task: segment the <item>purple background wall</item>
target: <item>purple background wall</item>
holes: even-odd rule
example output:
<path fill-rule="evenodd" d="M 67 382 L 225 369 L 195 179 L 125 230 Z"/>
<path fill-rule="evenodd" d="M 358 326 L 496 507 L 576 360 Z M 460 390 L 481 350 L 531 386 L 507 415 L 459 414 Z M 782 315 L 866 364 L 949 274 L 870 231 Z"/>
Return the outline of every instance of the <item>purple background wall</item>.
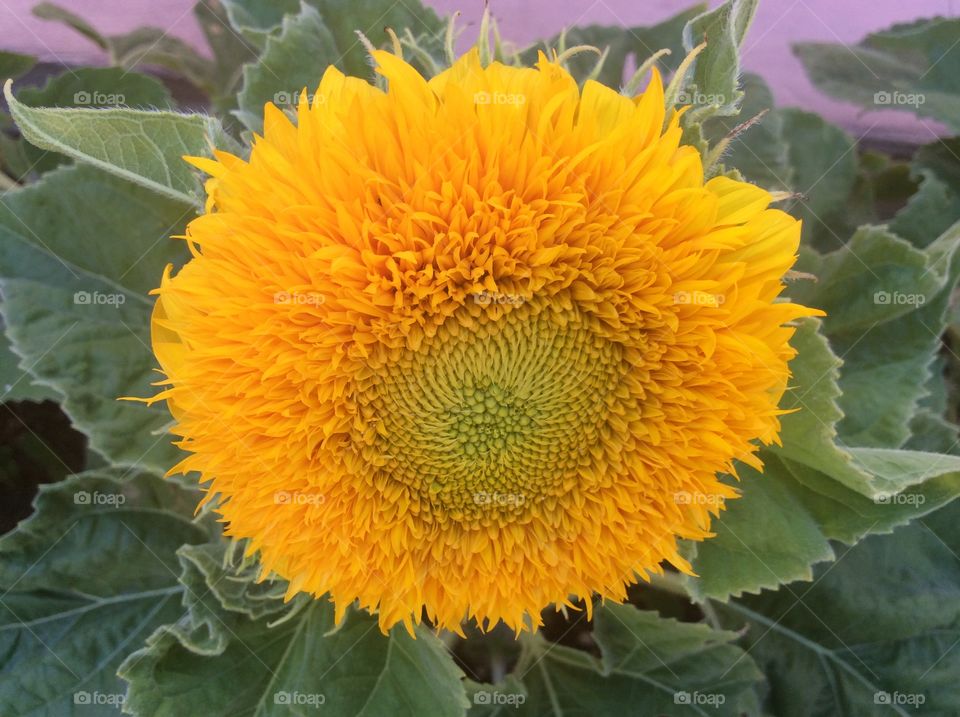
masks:
<path fill-rule="evenodd" d="M 864 112 L 848 104 L 825 99 L 809 84 L 799 62 L 791 55 L 790 43 L 808 40 L 854 44 L 868 32 L 899 22 L 937 15 L 955 17 L 960 9 L 959 0 L 761 0 L 758 16 L 744 46 L 744 68 L 762 74 L 772 86 L 778 103 L 815 110 L 859 135 L 927 141 L 942 128 L 935 123 L 893 111 Z M 595 23 L 629 25 L 653 24 L 693 4 L 693 0 L 490 0 L 506 38 L 524 44 L 554 34 L 567 25 Z M 191 12 L 195 0 L 59 0 L 106 34 L 119 33 L 149 23 L 202 47 L 206 47 Z M 0 0 L 0 48 L 36 54 L 46 60 L 73 63 L 103 62 L 102 55 L 94 46 L 68 29 L 34 18 L 29 12 L 37 0 Z M 483 0 L 427 0 L 443 15 L 460 9 L 463 20 L 475 28 L 483 8 Z"/>

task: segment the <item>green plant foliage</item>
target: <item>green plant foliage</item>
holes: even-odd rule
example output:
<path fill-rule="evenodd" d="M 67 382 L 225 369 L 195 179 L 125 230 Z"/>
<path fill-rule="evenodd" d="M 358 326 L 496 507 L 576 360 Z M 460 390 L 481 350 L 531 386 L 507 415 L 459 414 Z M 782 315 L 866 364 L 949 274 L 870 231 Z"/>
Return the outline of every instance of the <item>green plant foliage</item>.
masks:
<path fill-rule="evenodd" d="M 159 273 L 167 263 L 181 263 L 187 254 L 184 244 L 168 237 L 181 233 L 191 213 L 178 203 L 93 168 L 76 166 L 53 171 L 38 183 L 0 197 L 0 309 L 13 350 L 36 383 L 55 391 L 75 425 L 89 436 L 92 448 L 114 464 L 148 466 L 163 473 L 178 455 L 164 431 L 170 417 L 158 407 L 117 401 L 120 396 L 151 396 L 155 362 L 149 347 L 150 292 L 158 283 Z"/>
<path fill-rule="evenodd" d="M 447 67 L 447 22 L 416 0 L 203 1 L 193 10 L 211 50 L 200 52 L 152 27 L 107 36 L 70 10 L 44 2 L 35 14 L 69 26 L 106 52 L 111 67 L 61 70 L 41 87 L 31 86 L 34 58 L 0 51 L 9 114 L 0 117 L 0 402 L 16 430 L 0 449 L 0 495 L 34 511 L 0 538 L 0 716 L 47 717 L 129 714 L 143 717 L 335 715 L 373 717 L 650 716 L 847 717 L 955 713 L 960 699 L 960 567 L 958 556 L 960 316 L 955 300 L 960 263 L 960 140 L 946 136 L 896 156 L 863 148 L 844 130 L 801 108 L 777 107 L 762 78 L 742 72 L 740 55 L 758 0 L 695 6 L 654 26 L 572 28 L 516 53 L 504 27 L 485 40 L 485 57 L 530 64 L 539 50 L 557 51 L 574 76 L 633 93 L 647 77 L 625 75 L 654 57 L 667 82 L 668 110 L 685 104 L 684 137 L 702 152 L 706 176 L 738 176 L 775 192 L 776 206 L 804 221 L 799 260 L 784 294 L 826 314 L 796 322 L 779 444 L 761 447 L 762 473 L 743 464 L 725 480 L 740 493 L 713 521 L 714 538 L 682 546 L 695 574 L 657 576 L 630 589 L 628 605 L 592 604 L 592 619 L 570 607 L 545 610 L 539 633 L 482 635 L 466 621 L 466 636 L 434 632 L 428 624 L 381 633 L 376 615 L 351 606 L 338 625 L 328 598 L 294 593 L 278 575 L 264 574 L 255 548 L 226 538 L 199 486 L 161 477 L 180 460 L 166 408 L 117 398 L 155 396 L 159 377 L 150 347 L 151 296 L 168 264 L 175 270 L 189 258 L 185 225 L 204 208 L 200 174 L 182 156 L 210 156 L 215 147 L 244 157 L 269 101 L 288 111 L 303 91 L 314 93 L 327 66 L 376 83 L 366 44 L 390 48 L 394 30 L 406 56 L 427 76 Z M 816 86 L 869 109 L 900 108 L 960 128 L 958 20 L 929 19 L 871 34 L 856 48 L 805 44 L 796 49 Z M 77 431 L 75 456 L 62 458 L 20 418 L 23 407 L 54 410 Z M 563 55 L 581 44 L 602 51 Z M 705 497 L 677 493 L 678 504 Z M 147 73 L 161 67 L 165 82 Z"/>
<path fill-rule="evenodd" d="M 180 545 L 209 541 L 212 527 L 191 519 L 198 493 L 148 474 L 112 470 L 81 474 L 41 489 L 34 515 L 0 540 L 0 643 L 5 663 L 0 675 L 0 710 L 5 715 L 49 715 L 82 714 L 79 705 L 95 705 L 103 711 L 121 705 L 126 691 L 115 671 L 125 656 L 161 625 L 178 617 L 184 586 L 177 579 L 175 552 Z"/>
<path fill-rule="evenodd" d="M 660 66 L 667 71 L 675 71 L 683 57 L 682 32 L 687 23 L 707 9 L 703 4 L 692 7 L 660 23 L 649 27 L 593 26 L 575 27 L 529 48 L 519 53 L 519 61 L 529 66 L 535 62 L 539 51 L 549 51 L 580 46 L 590 46 L 606 53 L 598 73 L 596 70 L 599 58 L 590 52 L 573 56 L 566 62 L 571 73 L 581 81 L 589 77 L 618 90 L 625 80 L 624 74 L 630 57 L 639 65 L 663 48 L 671 52 L 660 60 Z"/>
<path fill-rule="evenodd" d="M 831 96 L 856 103 L 868 109 L 897 109 L 936 119 L 949 125 L 954 132 L 960 129 L 960 57 L 954 52 L 956 40 L 960 33 L 960 19 L 932 18 L 895 26 L 881 32 L 872 33 L 856 46 L 824 43 L 806 43 L 795 46 L 794 51 L 804 64 L 811 79 L 817 87 Z"/>

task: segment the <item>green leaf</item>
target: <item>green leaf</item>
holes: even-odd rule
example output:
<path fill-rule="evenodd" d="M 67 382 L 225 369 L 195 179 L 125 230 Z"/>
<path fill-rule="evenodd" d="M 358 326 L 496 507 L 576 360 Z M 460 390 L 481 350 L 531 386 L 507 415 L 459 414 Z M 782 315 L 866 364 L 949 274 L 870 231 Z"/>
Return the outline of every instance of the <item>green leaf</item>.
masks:
<path fill-rule="evenodd" d="M 42 2 L 33 7 L 32 13 L 38 18 L 61 23 L 69 27 L 84 36 L 104 50 L 108 49 L 108 43 L 105 37 L 81 17 L 57 4 L 50 2 Z"/>
<path fill-rule="evenodd" d="M 957 503 L 888 536 L 872 537 L 843 553 L 835 564 L 818 568 L 813 584 L 795 584 L 716 608 L 732 628 L 747 623 L 746 646 L 772 679 L 767 711 L 786 717 L 833 717 L 837 715 L 875 715 L 952 714 L 960 698 L 956 675 L 960 667 L 960 653 L 953 649 L 960 637 L 960 575 Z"/>
<path fill-rule="evenodd" d="M 661 49 L 670 49 L 670 53 L 659 61 L 664 69 L 671 72 L 675 70 L 683 58 L 682 30 L 687 23 L 706 9 L 706 4 L 700 3 L 656 25 L 631 27 L 594 25 L 573 28 L 524 50 L 520 54 L 521 61 L 528 66 L 535 63 L 539 49 L 547 50 L 560 48 L 561 43 L 566 47 L 589 45 L 608 52 L 596 80 L 618 91 L 625 80 L 624 73 L 628 59 L 632 56 L 638 66 Z M 583 53 L 571 58 L 566 64 L 572 75 L 582 82 L 591 75 L 599 58 L 595 54 Z"/>
<path fill-rule="evenodd" d="M 698 578 L 686 580 L 691 595 L 700 600 L 708 597 L 722 600 L 767 588 L 776 588 L 786 582 L 812 579 L 814 564 L 835 559 L 832 539 L 852 545 L 870 533 L 888 533 L 896 527 L 929 513 L 960 495 L 960 468 L 953 462 L 953 472 L 939 472 L 934 468 L 924 480 L 899 492 L 871 499 L 843 485 L 828 475 L 793 461 L 765 454 L 763 475 L 747 467 L 739 468 L 741 480 L 736 486 L 742 491 L 742 497 L 729 503 L 714 526 L 715 537 L 696 545 L 693 565 Z M 924 454 L 929 456 L 929 466 L 935 467 L 940 454 Z"/>
<path fill-rule="evenodd" d="M 152 77 L 115 68 L 78 68 L 52 78 L 41 88 L 25 87 L 18 92 L 17 99 L 24 104 L 33 107 L 97 108 L 122 106 L 146 108 L 169 108 L 172 104 L 172 99 L 164 85 Z M 41 149 L 20 139 L 26 161 L 31 165 L 24 174 L 31 172 L 39 174 L 50 170 L 66 161 L 66 157 L 59 153 Z"/>
<path fill-rule="evenodd" d="M 335 63 L 345 74 L 370 79 L 374 74 L 367 52 L 357 35 L 359 30 L 377 47 L 385 46 L 390 40 L 384 28 L 392 28 L 400 37 L 408 27 L 414 35 L 441 35 L 447 26 L 430 7 L 426 6 L 419 0 L 405 0 L 401 3 L 393 0 L 353 0 L 349 3 L 344 3 L 339 0 L 311 0 L 322 16 L 336 43 L 340 59 Z"/>
<path fill-rule="evenodd" d="M 141 27 L 120 35 L 104 36 L 83 19 L 70 11 L 53 3 L 43 3 L 34 9 L 34 14 L 44 19 L 59 21 L 83 35 L 109 53 L 111 64 L 128 71 L 145 66 L 162 67 L 182 76 L 193 84 L 209 93 L 213 92 L 213 64 L 201 55 L 188 43 L 170 34 L 168 29 L 153 27 Z"/>
<path fill-rule="evenodd" d="M 8 79 L 14 79 L 28 72 L 36 63 L 36 58 L 28 55 L 6 51 L 0 51 L 0 81 L 5 81 Z"/>
<path fill-rule="evenodd" d="M 182 568 L 181 581 L 185 586 L 184 603 L 188 613 L 183 619 L 164 628 L 176 637 L 182 646 L 197 654 L 220 655 L 235 636 L 235 629 L 246 620 L 258 620 L 265 618 L 275 621 L 281 619 L 280 612 L 293 613 L 313 600 L 310 596 L 300 593 L 289 603 L 285 601 L 288 584 L 281 580 L 258 581 L 259 567 L 254 560 L 238 559 L 237 550 L 225 551 L 225 544 L 222 540 L 200 545 L 184 545 L 177 553 Z"/>
<path fill-rule="evenodd" d="M 823 308 L 829 314 L 823 322 L 834 349 L 845 358 L 841 374 L 839 406 L 845 415 L 837 427 L 843 441 L 857 446 L 900 447 L 910 438 L 909 421 L 925 391 L 930 367 L 940 346 L 940 337 L 946 327 L 946 309 L 960 269 L 960 227 L 950 231 L 922 250 L 880 228 L 864 227 L 854 235 L 847 246 L 819 259 L 805 258 L 802 268 L 820 277 L 816 283 L 797 284 L 795 295 L 804 302 Z"/>
<path fill-rule="evenodd" d="M 269 38 L 280 33 L 285 16 L 304 14 L 303 5 L 310 5 L 320 13 L 323 23 L 332 36 L 336 47 L 336 52 L 331 62 L 346 74 L 371 80 L 374 74 L 367 52 L 356 33 L 361 32 L 374 46 L 381 47 L 390 43 L 385 28 L 391 28 L 402 38 L 408 28 L 413 36 L 440 37 L 445 31 L 446 25 L 430 7 L 426 6 L 419 0 L 405 0 L 399 3 L 388 0 L 353 0 L 347 4 L 339 0 L 305 0 L 304 4 L 293 0 L 274 2 L 270 0 L 223 0 L 232 25 L 249 41 L 265 49 Z M 319 83 L 321 71 L 306 84 L 313 88 Z"/>
<path fill-rule="evenodd" d="M 947 124 L 954 130 L 960 129 L 960 60 L 953 50 L 960 31 L 960 19 L 933 18 L 895 26 L 883 31 L 869 35 L 856 46 L 820 43 L 802 43 L 794 46 L 794 51 L 803 63 L 813 84 L 829 95 L 874 110 L 897 109 L 936 119 Z"/>
<path fill-rule="evenodd" d="M 641 611 L 630 605 L 607 604 L 596 609 L 593 636 L 603 656 L 599 660 L 588 653 L 548 642 L 538 634 L 530 637 L 513 675 L 526 688 L 526 699 L 517 709 L 505 708 L 503 714 L 530 715 L 590 715 L 594 717 L 668 714 L 674 717 L 693 715 L 727 715 L 756 714 L 757 700 L 753 688 L 762 676 L 749 656 L 731 642 L 737 638 L 736 633 L 714 630 L 703 624 L 690 624 L 662 618 L 655 612 Z M 497 694 L 517 694 L 513 685 L 483 685 L 493 703 Z"/>
<path fill-rule="evenodd" d="M 0 673 L 0 711 L 5 717 L 82 715 L 91 713 L 83 701 L 114 712 L 125 691 L 115 672 L 121 660 L 157 627 L 179 617 L 182 586 L 177 582 L 173 552 L 180 544 L 209 540 L 211 530 L 191 518 L 199 493 L 147 474 L 124 475 L 118 472 L 94 472 L 74 476 L 62 482 L 41 486 L 34 515 L 0 540 L 0 586 L 5 590 L 0 604 L 0 650 L 5 658 Z"/>
<path fill-rule="evenodd" d="M 256 47 L 230 26 L 227 10 L 221 2 L 198 2 L 194 8 L 194 14 L 214 55 L 214 63 L 211 69 L 211 100 L 219 115 L 223 115 L 236 108 L 236 93 L 239 88 L 245 63 L 255 61 L 258 53 Z"/>
<path fill-rule="evenodd" d="M 208 92 L 214 91 L 211 80 L 213 64 L 201 55 L 188 43 L 169 34 L 169 30 L 157 27 L 140 27 L 128 33 L 107 38 L 107 42 L 112 64 L 127 70 L 148 66 L 161 67 L 180 75 L 198 87 Z"/>
<path fill-rule="evenodd" d="M 148 640 L 147 647 L 130 656 L 119 672 L 129 684 L 128 707 L 142 717 L 179 717 L 185 714 L 203 714 L 215 717 L 309 714 L 318 709 L 325 714 L 355 717 L 377 717 L 388 714 L 396 717 L 447 716 L 462 715 L 467 703 L 461 673 L 440 641 L 426 630 L 418 630 L 414 640 L 398 625 L 386 637 L 378 631 L 376 618 L 358 611 L 350 611 L 340 626 L 333 626 L 333 607 L 326 601 L 312 600 L 297 616 L 271 628 L 266 619 L 238 621 L 231 626 L 232 637 L 217 654 L 197 654 L 177 638 L 178 629 L 161 628 Z"/>
<path fill-rule="evenodd" d="M 28 401 L 58 400 L 58 394 L 49 387 L 34 383 L 30 373 L 20 366 L 20 357 L 14 353 L 6 334 L 5 330 L 0 330 L 0 402 L 30 400 Z"/>
<path fill-rule="evenodd" d="M 78 429 L 90 436 L 91 447 L 113 463 L 142 466 L 165 473 L 179 458 L 164 429 L 171 420 L 165 408 L 116 400 L 121 396 L 149 396 L 155 394 L 155 363 L 150 346 L 149 318 L 153 303 L 146 293 L 157 285 L 165 264 L 182 262 L 188 254 L 185 245 L 168 237 L 181 233 L 190 214 L 178 202 L 167 200 L 86 165 L 52 171 L 33 186 L 5 194 L 0 201 L 0 287 L 5 298 L 0 308 L 10 340 L 37 383 L 50 387 L 63 397 L 63 408 Z"/>
<path fill-rule="evenodd" d="M 723 162 L 740 171 L 746 179 L 767 189 L 790 192 L 797 196 L 777 206 L 804 221 L 804 239 L 809 245 L 834 247 L 846 240 L 847 235 L 837 236 L 833 227 L 849 210 L 847 200 L 854 187 L 857 173 L 857 156 L 853 139 L 839 128 L 826 122 L 818 115 L 793 108 L 771 110 L 758 124 L 749 128 L 732 141 Z M 763 106 L 753 105 L 741 115 L 745 120 L 754 116 Z M 748 97 L 752 85 L 747 83 Z"/>
<path fill-rule="evenodd" d="M 904 208 L 897 213 L 890 225 L 891 230 L 910 241 L 917 247 L 924 248 L 949 229 L 960 217 L 960 138 L 946 138 L 921 147 L 914 156 L 910 165 L 911 171 L 920 182 L 917 192 L 911 197 Z"/>
<path fill-rule="evenodd" d="M 246 39 L 261 49 L 265 46 L 267 38 L 274 29 L 279 27 L 287 14 L 296 14 L 300 8 L 299 0 L 221 0 L 225 9 L 231 25 Z"/>
<path fill-rule="evenodd" d="M 683 31 L 683 45 L 688 52 L 706 41 L 706 46 L 696 60 L 687 93 L 691 96 L 683 102 L 697 106 L 690 114 L 698 118 L 708 115 L 736 115 L 744 92 L 739 89 L 740 67 L 740 47 L 753 20 L 758 0 L 728 0 L 715 9 L 706 11 L 689 21 Z"/>
<path fill-rule="evenodd" d="M 954 457 L 903 450 L 867 447 L 847 447 L 836 442 L 836 425 L 843 415 L 836 402 L 840 392 L 837 382 L 838 360 L 823 337 L 815 332 L 816 321 L 808 320 L 801 323 L 792 342 L 800 354 L 791 363 L 792 385 L 781 404 L 781 409 L 796 411 L 782 418 L 781 438 L 784 445 L 769 450 L 780 457 L 808 466 L 831 477 L 852 490 L 872 499 L 891 495 L 930 478 L 960 469 L 960 465 Z"/>
<path fill-rule="evenodd" d="M 265 50 L 258 61 L 244 68 L 244 84 L 238 98 L 239 109 L 235 114 L 247 128 L 255 132 L 262 132 L 264 104 L 270 102 L 280 106 L 297 104 L 301 91 L 314 92 L 326 68 L 338 60 L 339 52 L 334 39 L 316 8 L 304 4 L 299 14 L 285 16 L 280 34 L 267 38 Z"/>
<path fill-rule="evenodd" d="M 839 407 L 838 361 L 825 338 L 817 330 L 817 320 L 802 320 L 791 343 L 799 352 L 791 364 L 793 380 L 781 407 L 801 410 L 782 417 L 782 447 L 766 449 L 760 454 L 765 466 L 763 476 L 744 466 L 740 467 L 742 497 L 729 502 L 714 527 L 717 536 L 697 545 L 693 566 L 699 577 L 688 581 L 693 596 L 720 598 L 777 586 L 787 581 L 812 578 L 811 566 L 834 557 L 831 540 L 854 543 L 869 533 L 885 532 L 932 511 L 960 494 L 960 461 L 956 456 L 886 448 L 850 447 L 837 443 L 836 427 L 843 415 Z"/>
<path fill-rule="evenodd" d="M 217 120 L 206 116 L 124 109 L 101 110 L 29 107 L 14 98 L 9 81 L 3 89 L 12 114 L 25 138 L 37 147 L 62 153 L 75 159 L 85 162 L 189 206 L 200 207 L 199 184 L 195 174 L 181 158 L 185 155 L 206 155 L 224 139 Z"/>

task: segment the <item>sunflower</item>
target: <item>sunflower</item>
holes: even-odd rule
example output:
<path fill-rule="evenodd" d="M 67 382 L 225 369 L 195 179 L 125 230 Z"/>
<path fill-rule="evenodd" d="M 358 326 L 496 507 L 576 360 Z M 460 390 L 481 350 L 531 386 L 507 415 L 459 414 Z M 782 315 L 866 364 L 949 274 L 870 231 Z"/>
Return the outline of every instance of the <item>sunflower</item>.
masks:
<path fill-rule="evenodd" d="M 269 103 L 248 161 L 224 152 L 192 162 L 207 173 L 208 211 L 187 227 L 192 259 L 175 275 L 166 270 L 153 314 L 153 345 L 165 376 L 162 393 L 175 419 L 174 433 L 188 456 L 170 472 L 198 471 L 231 536 L 247 540 L 264 573 L 289 579 L 289 594 L 330 595 L 339 619 L 352 602 L 378 613 L 381 629 L 428 620 L 456 632 L 471 617 L 484 629 L 502 621 L 516 630 L 538 628 L 545 605 L 572 606 L 578 598 L 626 599 L 626 586 L 670 564 L 689 573 L 677 540 L 709 538 L 711 520 L 736 492 L 716 478 L 740 461 L 759 469 L 758 445 L 778 441 L 780 401 L 789 380 L 791 320 L 817 312 L 778 298 L 798 247 L 800 223 L 770 206 L 769 192 L 723 175 L 706 181 L 698 151 L 682 144 L 678 112 L 665 113 L 662 81 L 656 73 L 642 96 L 629 99 L 595 82 L 579 85 L 560 65 L 542 56 L 534 69 L 481 63 L 475 51 L 429 82 L 396 55 L 373 53 L 387 91 L 328 68 L 313 98 L 304 93 L 291 117 Z"/>

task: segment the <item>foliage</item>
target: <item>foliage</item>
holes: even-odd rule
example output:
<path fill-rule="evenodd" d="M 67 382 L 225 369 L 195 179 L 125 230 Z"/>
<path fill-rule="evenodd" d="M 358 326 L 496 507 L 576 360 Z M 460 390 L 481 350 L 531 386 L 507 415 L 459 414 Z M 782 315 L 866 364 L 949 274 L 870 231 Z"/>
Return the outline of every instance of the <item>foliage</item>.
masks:
<path fill-rule="evenodd" d="M 632 605 L 593 605 L 593 618 L 570 612 L 559 629 L 499 644 L 497 635 L 378 632 L 375 617 L 354 609 L 338 625 L 327 601 L 293 596 L 281 580 L 258 581 L 256 556 L 225 540 L 215 519 L 196 509 L 200 488 L 161 477 L 178 460 L 164 408 L 115 399 L 150 395 L 155 377 L 149 325 L 152 291 L 165 268 L 188 259 L 184 243 L 171 241 L 203 207 L 200 180 L 181 155 L 209 155 L 215 146 L 240 153 L 261 126 L 265 101 L 287 108 L 331 65 L 374 82 L 364 45 L 393 46 L 386 27 L 428 75 L 448 62 L 447 23 L 416 1 L 226 0 L 196 6 L 213 54 L 210 59 L 152 27 L 108 38 L 70 11 L 44 2 L 36 14 L 71 26 L 106 52 L 113 67 L 68 70 L 38 88 L 19 80 L 4 87 L 10 115 L 2 115 L 0 222 L 0 386 L 11 417 L 27 402 L 54 401 L 87 441 L 86 471 L 64 465 L 46 470 L 30 516 L 0 538 L 0 712 L 4 715 L 157 715 L 398 715 L 797 715 L 950 714 L 956 709 L 960 630 L 960 540 L 955 499 L 960 493 L 956 418 L 953 292 L 960 272 L 960 139 L 935 139 L 906 161 L 863 150 L 842 129 L 798 108 L 777 108 L 761 79 L 741 73 L 739 52 L 756 8 L 756 0 L 731 0 L 710 11 L 699 5 L 654 27 L 576 27 L 537 46 L 516 51 L 486 22 L 480 44 L 502 61 L 530 63 L 538 50 L 556 50 L 579 80 L 636 88 L 626 68 L 656 64 L 669 76 L 668 103 L 691 106 L 684 118 L 685 137 L 700 148 L 708 174 L 736 174 L 777 193 L 781 208 L 805 220 L 800 260 L 788 294 L 828 314 L 797 325 L 792 373 L 780 445 L 762 450 L 763 473 L 743 465 L 728 480 L 741 494 L 716 521 L 716 538 L 686 547 L 697 577 L 668 574 L 632 592 Z M 805 44 L 796 49 L 818 88 L 869 108 L 906 109 L 958 129 L 957 20 L 933 19 L 874 33 L 855 48 Z M 212 113 L 187 112 L 143 66 L 163 67 L 203 91 Z M 0 457 L 0 487 L 10 493 L 34 489 L 21 469 L 39 448 L 18 442 Z M 0 52 L 0 79 L 19 78 L 32 68 L 34 58 Z M 913 104 L 886 102 L 882 93 L 916 96 Z M 566 53 L 583 44 L 601 52 Z"/>

